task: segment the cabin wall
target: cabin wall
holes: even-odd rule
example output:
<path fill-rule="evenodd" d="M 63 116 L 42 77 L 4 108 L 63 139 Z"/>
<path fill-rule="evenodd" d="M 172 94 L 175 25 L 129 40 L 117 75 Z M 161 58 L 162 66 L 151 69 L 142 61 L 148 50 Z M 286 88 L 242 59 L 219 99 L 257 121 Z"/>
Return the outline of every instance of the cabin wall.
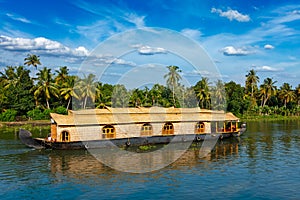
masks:
<path fill-rule="evenodd" d="M 205 133 L 211 133 L 211 123 L 209 122 L 204 122 L 205 127 L 204 132 Z"/>
<path fill-rule="evenodd" d="M 98 140 L 102 139 L 102 130 L 105 125 L 95 125 L 91 126 L 57 126 L 57 136 L 56 141 L 62 142 L 61 134 L 64 131 L 70 132 L 69 133 L 70 142 L 75 141 Z M 144 124 L 131 124 L 113 125 L 116 131 L 116 138 L 139 137 L 141 136 L 141 129 Z M 174 130 L 174 135 L 183 134 L 194 134 L 196 122 L 175 122 L 171 124 L 173 124 Z M 152 136 L 153 135 L 162 135 L 162 130 L 165 123 L 151 123 L 153 132 Z M 205 126 L 205 133 L 210 133 L 211 126 L 209 122 L 204 122 Z"/>
<path fill-rule="evenodd" d="M 179 123 L 173 123 L 174 129 L 174 135 L 183 134 L 194 134 L 194 131 L 196 122 L 183 122 Z"/>
<path fill-rule="evenodd" d="M 51 139 L 53 140 L 57 140 L 57 124 L 52 123 L 51 126 Z"/>
<path fill-rule="evenodd" d="M 102 131 L 100 128 L 100 126 L 84 126 L 86 127 L 80 126 L 59 126 L 57 129 L 57 141 L 62 141 L 61 139 L 61 135 L 63 131 L 65 131 L 69 132 L 70 138 L 70 142 L 73 141 L 77 141 L 94 140 L 98 140 L 102 138 Z"/>

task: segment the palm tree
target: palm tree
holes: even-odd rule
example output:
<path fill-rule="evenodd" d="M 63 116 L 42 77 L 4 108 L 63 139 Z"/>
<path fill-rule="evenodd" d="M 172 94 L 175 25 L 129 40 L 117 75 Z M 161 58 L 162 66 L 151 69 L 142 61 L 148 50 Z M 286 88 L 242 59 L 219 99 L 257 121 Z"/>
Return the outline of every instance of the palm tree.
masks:
<path fill-rule="evenodd" d="M 167 67 L 169 70 L 168 74 L 165 75 L 164 78 L 167 78 L 167 86 L 172 89 L 173 104 L 175 107 L 175 89 L 179 84 L 179 80 L 181 80 L 181 77 L 179 73 L 181 72 L 181 71 L 178 66 L 176 66 L 170 65 L 172 66 L 167 66 Z"/>
<path fill-rule="evenodd" d="M 84 73 L 84 78 L 80 80 L 77 86 L 76 85 L 76 89 L 79 89 L 81 99 L 82 97 L 83 99 L 83 109 L 85 109 L 87 104 L 87 100 L 90 98 L 94 103 L 95 99 L 95 95 L 96 89 L 95 75 L 93 74 L 89 74 L 87 77 Z"/>
<path fill-rule="evenodd" d="M 284 102 L 284 107 L 286 108 L 287 103 L 288 103 L 296 99 L 296 96 L 293 90 L 292 91 L 292 87 L 291 85 L 287 83 L 283 83 L 283 84 L 280 88 L 279 94 L 279 98 L 283 100 Z"/>
<path fill-rule="evenodd" d="M 150 91 L 149 92 L 150 95 L 152 100 L 152 104 L 153 106 L 156 105 L 156 106 L 162 103 L 162 96 L 165 89 L 165 86 L 158 84 L 154 84 Z"/>
<path fill-rule="evenodd" d="M 255 106 L 256 104 L 256 102 L 254 94 L 257 89 L 257 83 L 259 82 L 259 78 L 256 74 L 256 70 L 255 72 L 252 68 L 252 70 L 250 70 L 248 74 L 246 76 L 246 93 L 250 93 L 249 92 L 250 89 L 251 100 L 252 106 Z"/>
<path fill-rule="evenodd" d="M 141 103 L 144 97 L 145 96 L 141 93 L 143 93 L 142 91 L 138 89 L 133 89 L 135 90 L 130 91 L 130 102 L 132 106 L 136 107 L 141 106 Z"/>
<path fill-rule="evenodd" d="M 60 95 L 62 95 L 64 99 L 68 101 L 66 110 L 67 109 L 68 111 L 72 98 L 74 97 L 78 99 L 79 98 L 75 91 L 74 86 L 75 86 L 75 82 L 77 77 L 73 76 L 68 76 L 65 80 L 60 89 Z"/>
<path fill-rule="evenodd" d="M 15 71 L 16 67 L 8 66 L 7 66 L 4 73 L 2 72 L 0 72 L 1 76 L 1 81 L 4 87 L 4 89 L 7 89 L 11 87 L 15 87 L 17 83 L 21 82 L 20 81 L 18 76 Z"/>
<path fill-rule="evenodd" d="M 31 66 L 31 65 L 35 67 L 37 70 L 37 66 L 40 65 L 41 65 L 41 63 L 39 58 L 40 57 L 34 54 L 28 54 L 26 58 L 25 57 L 24 62 L 25 60 L 24 65 Z"/>
<path fill-rule="evenodd" d="M 37 103 L 38 101 L 38 96 L 39 98 L 42 94 L 44 96 L 46 103 L 48 109 L 50 109 L 49 100 L 51 97 L 53 95 L 57 97 L 58 97 L 58 91 L 57 86 L 54 82 L 52 78 L 53 74 L 51 73 L 51 69 L 49 69 L 46 67 L 45 67 L 37 73 L 37 81 L 38 79 L 37 87 L 34 92 L 34 97 Z"/>
<path fill-rule="evenodd" d="M 57 74 L 57 76 L 55 78 L 55 83 L 60 85 L 65 82 L 68 77 L 68 73 L 69 69 L 68 70 L 67 66 L 63 66 L 65 67 L 60 67 L 60 69 L 55 71 Z"/>
<path fill-rule="evenodd" d="M 260 93 L 262 100 L 261 98 L 262 102 L 261 100 L 261 106 L 264 107 L 266 103 L 270 98 L 271 96 L 276 95 L 276 86 L 274 84 L 278 81 L 274 81 L 270 78 L 266 78 L 264 81 L 264 85 L 263 83 L 260 87 Z"/>
<path fill-rule="evenodd" d="M 127 107 L 130 99 L 129 99 L 130 97 L 128 92 L 125 86 L 123 85 L 118 84 L 114 86 L 112 98 L 112 106 L 115 107 Z"/>
<path fill-rule="evenodd" d="M 226 107 L 224 107 L 226 100 L 226 96 L 224 83 L 220 80 L 218 80 L 212 90 L 211 98 L 213 102 L 215 108 L 218 109 L 223 109 Z"/>
<path fill-rule="evenodd" d="M 204 77 L 199 81 L 198 81 L 196 85 L 194 87 L 196 95 L 198 98 L 199 102 L 199 106 L 202 108 L 210 108 L 210 92 L 209 87 L 210 83 L 208 82 L 208 78 Z"/>

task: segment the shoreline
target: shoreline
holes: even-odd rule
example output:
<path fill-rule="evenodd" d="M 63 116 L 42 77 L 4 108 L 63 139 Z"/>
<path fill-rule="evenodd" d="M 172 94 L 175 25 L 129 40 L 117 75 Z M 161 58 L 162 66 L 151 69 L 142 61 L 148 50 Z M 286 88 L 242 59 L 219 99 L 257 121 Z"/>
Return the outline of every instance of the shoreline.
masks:
<path fill-rule="evenodd" d="M 240 116 L 240 121 L 246 121 L 244 122 L 255 121 L 259 121 L 261 120 L 266 121 L 270 121 L 289 120 L 300 120 L 300 116 Z M 11 127 L 27 125 L 38 126 L 50 126 L 51 124 L 50 120 L 30 120 L 28 121 L 22 121 L 4 122 L 0 122 L 0 127 L 5 127 L 3 126 Z"/>
<path fill-rule="evenodd" d="M 259 120 L 268 121 L 272 121 L 289 120 L 300 120 L 300 116 L 283 116 L 279 115 L 271 116 L 266 115 L 264 116 L 243 116 L 239 117 L 240 119 L 240 121 L 261 121 Z"/>
<path fill-rule="evenodd" d="M 11 127 L 27 125 L 38 126 L 47 126 L 49 125 L 50 127 L 51 123 L 50 120 L 31 120 L 29 121 L 21 121 L 5 122 L 0 122 L 0 127 L 5 127 L 3 126 Z"/>

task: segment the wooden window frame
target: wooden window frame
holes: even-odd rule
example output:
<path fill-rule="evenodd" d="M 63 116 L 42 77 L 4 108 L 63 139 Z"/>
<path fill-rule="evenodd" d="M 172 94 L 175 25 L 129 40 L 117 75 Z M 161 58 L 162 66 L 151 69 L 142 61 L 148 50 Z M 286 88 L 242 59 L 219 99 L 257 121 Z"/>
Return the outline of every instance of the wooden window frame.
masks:
<path fill-rule="evenodd" d="M 151 124 L 149 123 L 145 123 L 141 128 L 141 130 L 140 135 L 143 136 L 149 136 L 153 135 L 153 128 Z"/>
<path fill-rule="evenodd" d="M 105 139 L 111 139 L 116 138 L 116 130 L 114 126 L 110 125 L 105 125 L 102 129 L 102 138 Z"/>
<path fill-rule="evenodd" d="M 169 122 L 166 122 L 163 126 L 162 131 L 162 135 L 174 135 L 174 127 L 173 123 Z"/>

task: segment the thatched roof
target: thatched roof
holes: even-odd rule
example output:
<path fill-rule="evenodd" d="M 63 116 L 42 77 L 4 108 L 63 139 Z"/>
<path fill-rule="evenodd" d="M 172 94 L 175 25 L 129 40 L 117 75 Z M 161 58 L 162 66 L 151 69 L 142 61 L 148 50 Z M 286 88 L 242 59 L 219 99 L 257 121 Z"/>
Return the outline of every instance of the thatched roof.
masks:
<path fill-rule="evenodd" d="M 88 125 L 99 124 L 103 125 L 108 124 L 122 124 L 143 123 L 150 122 L 148 123 L 165 122 L 184 122 L 209 121 L 219 121 L 230 120 L 234 121 L 239 119 L 231 113 L 224 113 L 224 111 L 216 111 L 208 110 L 197 108 L 172 108 L 153 107 L 147 108 L 143 107 L 133 108 L 113 108 L 107 107 L 103 109 L 91 109 L 75 111 L 69 111 L 69 115 L 63 115 L 51 113 L 51 118 L 59 125 Z"/>

